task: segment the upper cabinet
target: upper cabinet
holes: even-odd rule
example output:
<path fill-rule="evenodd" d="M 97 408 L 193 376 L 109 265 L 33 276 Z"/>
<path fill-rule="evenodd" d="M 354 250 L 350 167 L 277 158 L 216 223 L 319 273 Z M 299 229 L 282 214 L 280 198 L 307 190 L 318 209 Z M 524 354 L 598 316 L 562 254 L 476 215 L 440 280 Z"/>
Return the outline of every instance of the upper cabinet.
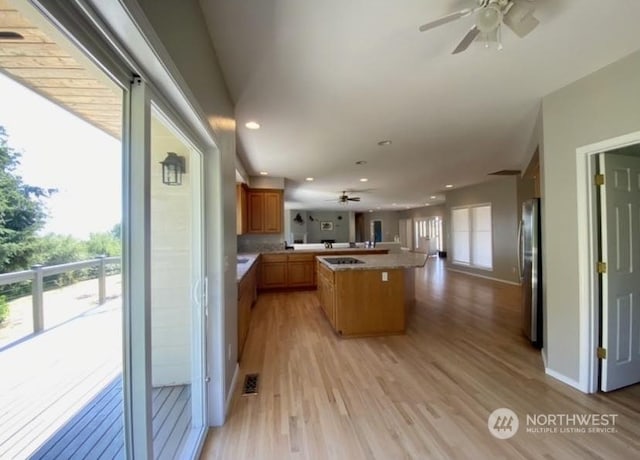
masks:
<path fill-rule="evenodd" d="M 247 215 L 248 219 L 247 228 L 248 233 L 282 233 L 283 225 L 283 195 L 282 190 L 268 189 L 247 189 Z"/>
<path fill-rule="evenodd" d="M 247 186 L 241 182 L 236 185 L 237 211 L 236 217 L 237 223 L 237 235 L 241 235 L 247 233 L 248 229 L 248 218 L 247 195 Z"/>

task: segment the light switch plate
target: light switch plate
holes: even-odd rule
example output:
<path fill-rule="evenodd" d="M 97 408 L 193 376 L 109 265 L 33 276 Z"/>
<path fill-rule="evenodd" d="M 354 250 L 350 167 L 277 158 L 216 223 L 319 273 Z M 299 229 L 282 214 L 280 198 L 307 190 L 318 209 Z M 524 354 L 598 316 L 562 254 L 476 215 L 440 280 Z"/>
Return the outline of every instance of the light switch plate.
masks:
<path fill-rule="evenodd" d="M 388 281 L 388 273 L 386 272 L 382 272 L 382 281 L 384 282 Z"/>

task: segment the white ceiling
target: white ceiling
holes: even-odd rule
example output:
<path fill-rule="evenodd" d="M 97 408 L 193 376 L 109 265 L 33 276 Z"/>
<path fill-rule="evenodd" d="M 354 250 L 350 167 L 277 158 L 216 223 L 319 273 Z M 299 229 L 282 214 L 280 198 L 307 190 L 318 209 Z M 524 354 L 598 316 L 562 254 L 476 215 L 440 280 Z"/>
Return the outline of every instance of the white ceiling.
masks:
<path fill-rule="evenodd" d="M 542 97 L 640 48 L 640 0 L 536 0 L 539 27 L 522 40 L 506 28 L 503 33 L 504 51 L 488 50 L 477 43 L 458 56 L 450 53 L 474 22 L 472 16 L 424 33 L 417 32 L 420 24 L 473 4 L 475 0 L 200 0 L 236 111 L 239 155 L 251 176 L 261 171 L 287 179 L 286 199 L 290 208 L 339 208 L 338 203 L 326 200 L 336 198 L 341 190 L 371 189 L 359 194 L 363 202 L 349 204 L 350 209 L 398 209 L 421 206 L 436 194 L 442 200 L 445 183 L 459 187 L 487 180 L 487 174 L 498 169 L 521 169 L 533 152 L 527 151 Z M 254 132 L 243 126 L 252 119 L 263 126 Z M 394 143 L 382 148 L 376 142 L 388 138 Z M 363 167 L 353 164 L 360 159 L 368 162 Z M 361 176 L 370 179 L 367 183 L 358 182 Z M 308 175 L 316 178 L 310 183 L 304 180 Z"/>

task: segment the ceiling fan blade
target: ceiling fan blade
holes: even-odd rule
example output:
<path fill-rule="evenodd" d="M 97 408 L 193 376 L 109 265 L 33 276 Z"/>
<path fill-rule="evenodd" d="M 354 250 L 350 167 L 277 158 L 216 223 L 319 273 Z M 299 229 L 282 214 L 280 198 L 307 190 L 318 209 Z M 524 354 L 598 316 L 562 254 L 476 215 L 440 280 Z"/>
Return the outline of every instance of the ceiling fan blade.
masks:
<path fill-rule="evenodd" d="M 358 201 L 358 202 L 362 199 L 359 197 L 351 197 L 346 199 L 349 201 Z"/>
<path fill-rule="evenodd" d="M 508 11 L 503 18 L 503 23 L 509 27 L 513 32 L 521 38 L 523 38 L 535 29 L 539 23 L 539 20 L 533 16 L 536 7 L 532 4 L 527 2 L 516 2 L 514 1 Z"/>
<path fill-rule="evenodd" d="M 419 27 L 419 31 L 423 32 L 454 21 L 461 18 L 466 17 L 474 13 L 479 8 L 467 8 L 457 12 L 447 15 L 438 19 L 422 25 Z"/>
<path fill-rule="evenodd" d="M 474 25 L 468 32 L 452 53 L 453 54 L 457 54 L 462 52 L 466 50 L 480 33 L 480 30 Z"/>

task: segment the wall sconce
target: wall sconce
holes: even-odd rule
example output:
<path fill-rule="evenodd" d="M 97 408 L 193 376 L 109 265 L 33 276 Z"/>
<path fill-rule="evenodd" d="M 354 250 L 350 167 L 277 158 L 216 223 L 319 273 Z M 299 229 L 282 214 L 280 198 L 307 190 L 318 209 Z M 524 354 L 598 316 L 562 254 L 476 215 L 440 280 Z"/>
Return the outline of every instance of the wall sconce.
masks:
<path fill-rule="evenodd" d="M 185 157 L 180 156 L 172 152 L 168 152 L 165 160 L 161 161 L 162 167 L 162 179 L 164 184 L 173 186 L 182 184 L 182 174 L 186 173 L 185 162 Z"/>

